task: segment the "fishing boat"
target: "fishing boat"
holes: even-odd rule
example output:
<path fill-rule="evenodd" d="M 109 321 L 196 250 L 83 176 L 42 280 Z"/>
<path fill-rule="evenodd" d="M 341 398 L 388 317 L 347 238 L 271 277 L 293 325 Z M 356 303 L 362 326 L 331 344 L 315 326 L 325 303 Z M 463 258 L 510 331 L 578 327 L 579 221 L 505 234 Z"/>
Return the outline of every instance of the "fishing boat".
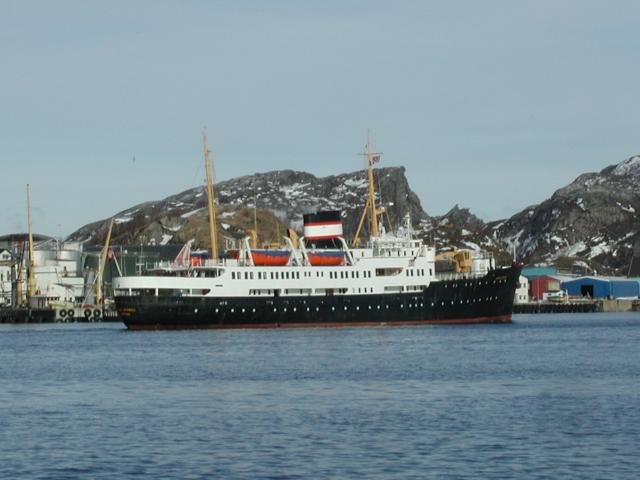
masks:
<path fill-rule="evenodd" d="M 100 255 L 97 274 L 92 270 L 83 268 L 83 249 L 81 243 L 72 241 L 60 242 L 50 237 L 33 234 L 31 215 L 31 187 L 27 184 L 27 212 L 28 234 L 8 235 L 4 238 L 13 244 L 16 254 L 11 260 L 12 277 L 9 306 L 0 307 L 0 323 L 90 322 L 114 319 L 116 315 L 103 294 L 103 274 L 107 260 L 110 238 L 113 226 L 113 218 L 109 226 L 105 245 Z"/>
<path fill-rule="evenodd" d="M 115 304 L 118 312 L 128 329 L 253 328 L 505 323 L 511 321 L 514 295 L 521 268 L 520 263 L 498 268 L 491 256 L 483 256 L 474 261 L 472 270 L 452 273 L 445 278 L 435 275 L 436 249 L 414 236 L 409 215 L 395 232 L 387 232 L 381 225 L 380 218 L 384 210 L 376 205 L 374 165 L 379 155 L 372 153 L 369 139 L 366 147 L 368 191 L 366 203 L 355 237 L 349 246 L 343 235 L 340 211 L 318 212 L 305 216 L 304 236 L 296 244 L 288 237 L 283 238 L 287 246 L 286 262 L 280 257 L 281 264 L 258 261 L 265 252 L 252 248 L 247 237 L 236 255 L 216 258 L 215 228 L 210 225 L 212 258 L 199 265 L 167 266 L 147 275 L 118 277 L 113 280 Z M 215 221 L 215 206 L 213 188 L 207 175 L 209 217 Z M 210 155 L 205 135 L 205 170 L 212 170 Z M 366 225 L 369 235 L 368 242 L 363 243 L 361 235 Z"/>

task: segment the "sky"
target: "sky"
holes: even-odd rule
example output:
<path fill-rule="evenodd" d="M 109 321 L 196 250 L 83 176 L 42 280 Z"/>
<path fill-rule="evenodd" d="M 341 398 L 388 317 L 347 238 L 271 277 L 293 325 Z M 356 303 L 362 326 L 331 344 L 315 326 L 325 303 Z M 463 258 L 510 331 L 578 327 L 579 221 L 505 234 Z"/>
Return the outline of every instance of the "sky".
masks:
<path fill-rule="evenodd" d="M 31 184 L 33 228 L 38 233 L 64 237 L 87 223 L 105 218 L 144 201 L 157 200 L 203 183 L 202 132 L 206 128 L 218 180 L 278 169 L 295 169 L 323 176 L 363 169 L 361 153 L 370 128 L 375 150 L 383 153 L 381 166 L 404 166 L 411 186 L 429 215 L 442 215 L 457 203 L 487 221 L 506 217 L 543 200 L 582 173 L 596 171 L 640 153 L 640 3 L 636 1 L 380 1 L 111 1 L 0 1 L 0 235 L 27 230 L 26 183 Z"/>

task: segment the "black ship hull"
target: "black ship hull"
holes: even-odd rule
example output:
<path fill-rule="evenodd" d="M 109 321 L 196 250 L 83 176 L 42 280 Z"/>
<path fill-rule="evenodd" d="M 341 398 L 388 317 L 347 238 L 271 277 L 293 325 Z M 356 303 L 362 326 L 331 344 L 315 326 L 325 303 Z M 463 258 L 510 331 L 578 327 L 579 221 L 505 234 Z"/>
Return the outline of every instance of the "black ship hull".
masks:
<path fill-rule="evenodd" d="M 132 330 L 187 329 L 273 328 L 400 325 L 496 323 L 510 323 L 513 307 L 514 293 L 521 269 L 518 264 L 509 268 L 493 270 L 481 278 L 452 280 L 433 282 L 424 291 L 397 293 L 358 295 L 253 297 L 123 296 L 117 296 L 115 300 L 118 313 L 127 327 Z"/>
<path fill-rule="evenodd" d="M 55 310 L 51 309 L 38 309 L 16 308 L 2 308 L 0 311 L 0 323 L 53 323 L 55 320 Z"/>

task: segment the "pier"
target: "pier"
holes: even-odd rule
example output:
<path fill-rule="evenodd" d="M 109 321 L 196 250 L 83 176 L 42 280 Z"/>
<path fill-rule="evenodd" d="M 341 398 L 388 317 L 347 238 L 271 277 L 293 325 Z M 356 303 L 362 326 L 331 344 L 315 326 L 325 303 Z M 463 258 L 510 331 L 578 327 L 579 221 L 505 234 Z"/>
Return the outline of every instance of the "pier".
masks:
<path fill-rule="evenodd" d="M 599 312 L 633 312 L 640 311 L 640 299 L 596 299 L 587 301 L 551 302 L 534 302 L 518 304 L 514 304 L 513 313 L 517 314 L 522 313 L 576 313 Z"/>

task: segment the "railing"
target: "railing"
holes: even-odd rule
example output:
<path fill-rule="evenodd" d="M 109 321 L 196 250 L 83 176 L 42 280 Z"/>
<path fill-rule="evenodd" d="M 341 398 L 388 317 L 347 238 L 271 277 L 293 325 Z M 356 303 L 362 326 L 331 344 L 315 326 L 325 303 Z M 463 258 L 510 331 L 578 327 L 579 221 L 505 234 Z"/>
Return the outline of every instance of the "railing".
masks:
<path fill-rule="evenodd" d="M 458 273 L 452 273 L 448 272 L 444 273 L 436 273 L 436 279 L 445 281 L 452 280 L 457 280 L 474 279 L 481 278 L 485 276 L 487 272 L 480 272 Z"/>

